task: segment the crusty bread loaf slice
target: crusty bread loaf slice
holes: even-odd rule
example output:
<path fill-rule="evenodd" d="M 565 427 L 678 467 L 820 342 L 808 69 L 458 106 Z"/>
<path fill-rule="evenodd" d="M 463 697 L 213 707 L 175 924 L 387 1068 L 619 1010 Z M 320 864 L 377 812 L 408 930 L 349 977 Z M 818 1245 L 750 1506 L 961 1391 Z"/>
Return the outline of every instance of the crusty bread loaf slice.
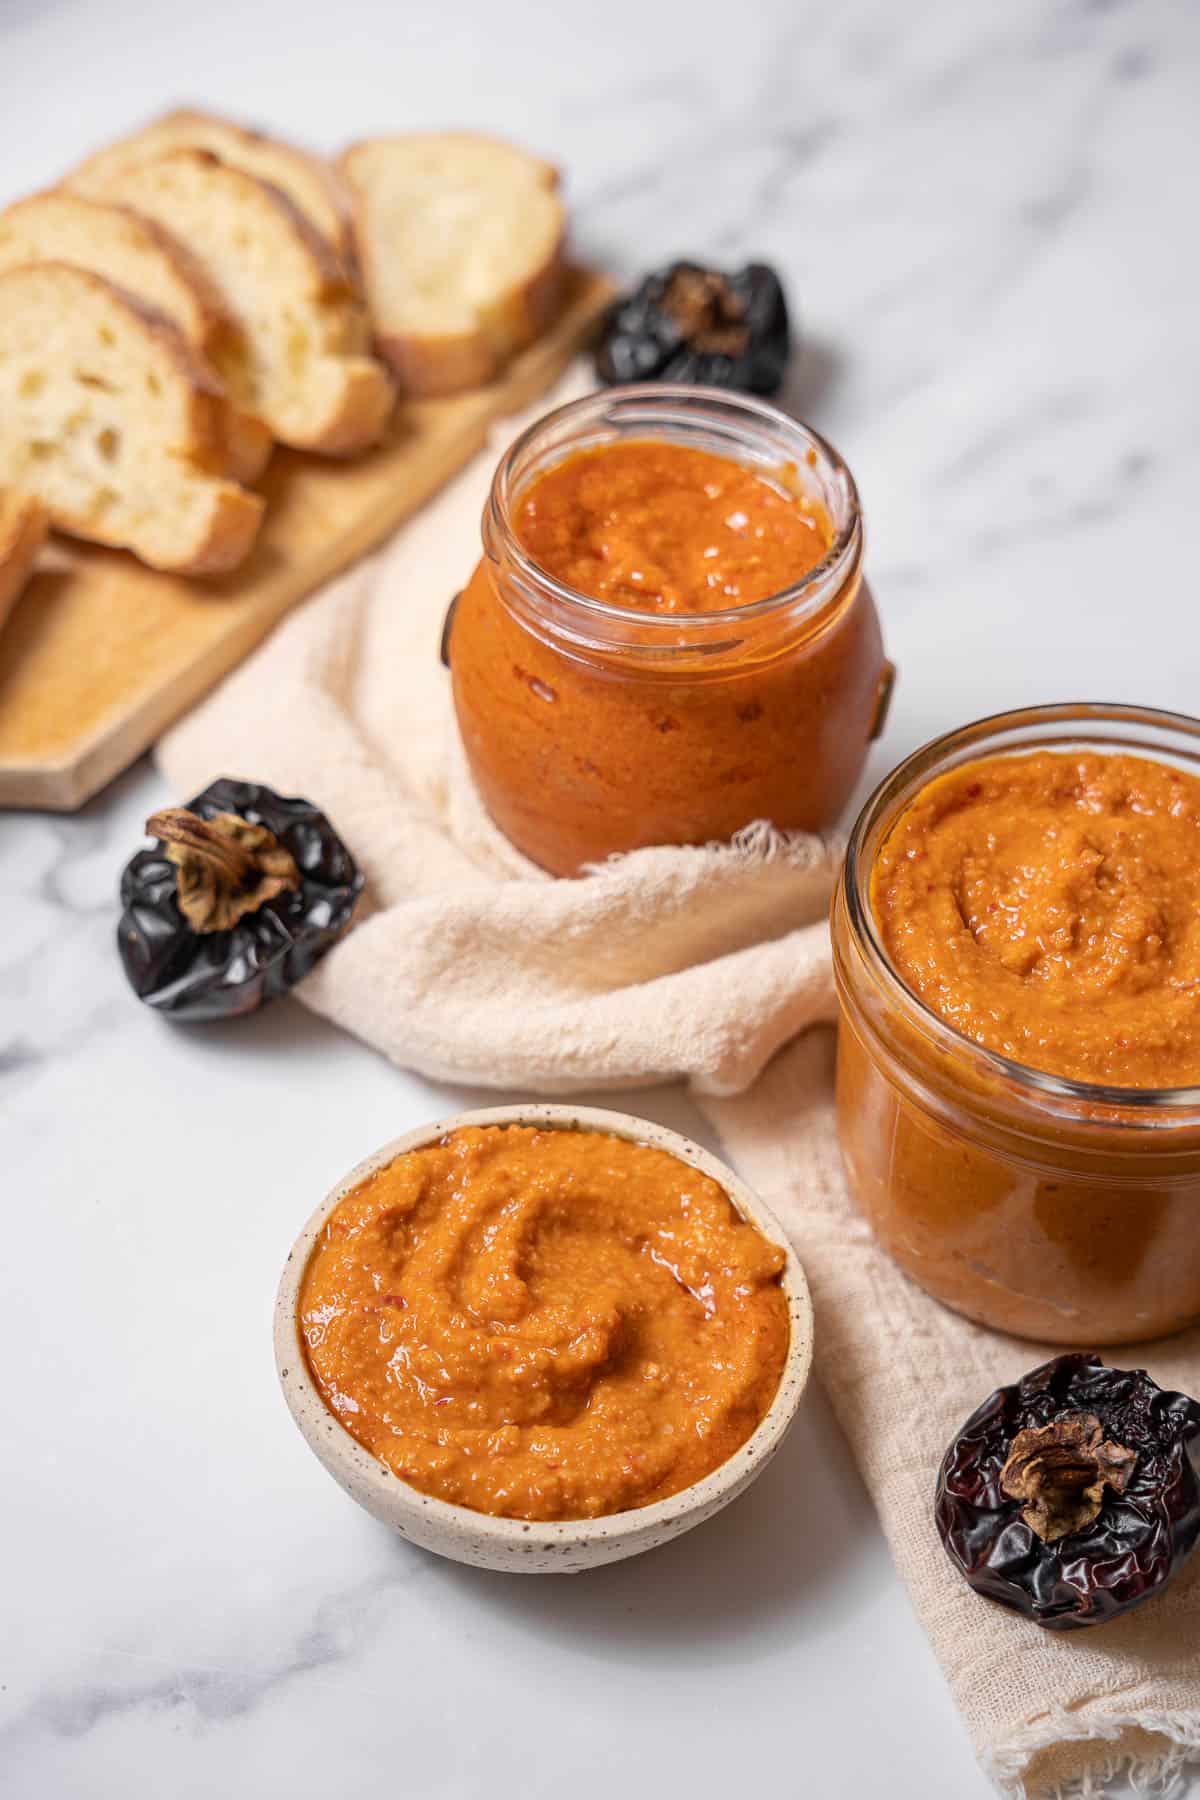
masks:
<path fill-rule="evenodd" d="M 394 392 L 385 367 L 367 354 L 370 335 L 365 312 L 324 242 L 278 189 L 204 151 L 183 151 L 131 167 L 111 178 L 110 197 L 162 224 L 187 245 L 219 292 L 241 331 L 242 351 L 219 360 L 219 370 L 238 406 L 262 419 L 278 439 L 297 448 L 339 455 L 353 455 L 379 440 L 393 406 Z"/>
<path fill-rule="evenodd" d="M 0 486 L 0 625 L 8 615 L 25 586 L 48 529 L 48 517 L 45 509 L 37 499 Z"/>
<path fill-rule="evenodd" d="M 558 174 L 551 166 L 500 140 L 469 134 L 416 134 L 363 141 L 347 150 L 338 162 L 353 194 L 357 252 L 379 348 L 408 392 L 427 395 L 451 392 L 492 381 L 511 355 L 546 328 L 560 307 L 563 291 L 566 214 L 558 192 Z"/>
<path fill-rule="evenodd" d="M 194 109 L 180 109 L 167 114 L 88 158 L 67 180 L 78 192 L 106 193 L 114 177 L 139 164 L 182 149 L 203 149 L 279 188 L 339 257 L 350 260 L 352 249 L 351 212 L 348 192 L 335 167 L 305 150 L 220 117 Z"/>
<path fill-rule="evenodd" d="M 238 332 L 219 295 L 194 259 L 158 225 L 125 208 L 59 189 L 32 196 L 0 212 L 0 271 L 29 262 L 66 261 L 107 278 L 166 315 L 178 328 L 189 346 L 211 366 L 236 353 Z M 230 406 L 227 414 L 228 472 L 236 481 L 254 481 L 263 470 L 273 445 L 270 433 L 260 421 Z"/>
<path fill-rule="evenodd" d="M 264 503 L 224 477 L 223 397 L 173 324 L 100 276 L 61 262 L 19 266 L 0 275 L 0 482 L 41 501 L 55 527 L 98 543 L 130 549 L 155 568 L 198 573 L 224 571 L 238 564 L 254 542 Z"/>

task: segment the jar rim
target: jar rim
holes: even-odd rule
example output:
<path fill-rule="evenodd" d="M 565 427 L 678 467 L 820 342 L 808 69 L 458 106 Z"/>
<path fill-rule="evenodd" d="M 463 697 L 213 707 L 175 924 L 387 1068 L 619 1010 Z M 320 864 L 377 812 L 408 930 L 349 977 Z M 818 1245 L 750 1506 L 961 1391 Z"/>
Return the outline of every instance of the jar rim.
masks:
<path fill-rule="evenodd" d="M 852 937 L 891 1001 L 919 1033 L 939 1049 L 967 1059 L 970 1066 L 1044 1101 L 1068 1103 L 1085 1124 L 1160 1128 L 1184 1114 L 1188 1123 L 1200 1122 L 1200 1086 L 1152 1088 L 1085 1082 L 1045 1072 L 975 1042 L 922 1001 L 895 970 L 879 935 L 869 897 L 869 879 L 880 841 L 866 854 L 867 842 L 885 819 L 889 831 L 918 792 L 947 769 L 985 755 L 1017 754 L 1051 744 L 1095 749 L 1101 754 L 1120 749 L 1155 760 L 1186 754 L 1200 766 L 1200 717 L 1127 703 L 1074 701 L 1016 709 L 987 715 L 928 741 L 899 763 L 866 800 L 851 830 L 839 885 Z M 1190 753 L 1155 740 L 1172 733 L 1191 741 Z M 1105 740 L 1098 732 L 1106 724 L 1126 734 Z M 1084 726 L 1081 730 L 1055 731 L 1056 726 Z M 993 740 L 1010 737 L 1007 746 Z"/>
<path fill-rule="evenodd" d="M 489 528 L 500 535 L 511 571 L 528 586 L 557 604 L 598 622 L 678 633 L 680 628 L 717 633 L 788 610 L 799 621 L 827 603 L 829 578 L 861 549 L 863 531 L 861 505 L 854 477 L 838 451 L 814 428 L 756 397 L 708 386 L 651 382 L 603 387 L 542 414 L 515 439 L 497 465 L 484 515 L 484 546 L 488 549 Z M 706 611 L 659 613 L 614 604 L 564 584 L 527 554 L 511 524 L 518 466 L 545 433 L 572 421 L 600 423 L 627 408 L 636 419 L 644 409 L 647 436 L 653 436 L 654 414 L 702 428 L 705 419 L 741 426 L 765 439 L 769 432 L 793 439 L 798 463 L 815 452 L 844 493 L 846 515 L 823 558 L 789 587 L 743 606 Z"/>

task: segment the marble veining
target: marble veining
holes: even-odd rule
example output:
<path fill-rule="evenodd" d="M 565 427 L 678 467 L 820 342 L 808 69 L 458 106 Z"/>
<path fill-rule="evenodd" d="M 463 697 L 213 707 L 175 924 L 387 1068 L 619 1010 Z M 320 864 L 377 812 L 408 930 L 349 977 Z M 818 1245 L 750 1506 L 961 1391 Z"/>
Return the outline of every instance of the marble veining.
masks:
<path fill-rule="evenodd" d="M 302 1677 L 366 1654 L 372 1639 L 402 1603 L 402 1594 L 422 1572 L 415 1558 L 413 1567 L 397 1572 L 376 1571 L 344 1592 L 324 1595 L 315 1604 L 313 1615 L 289 1644 L 273 1643 L 268 1657 L 233 1656 L 212 1664 L 173 1664 L 159 1671 L 154 1658 L 127 1651 L 109 1651 L 116 1670 L 108 1679 L 91 1679 L 44 1689 L 13 1719 L 0 1726 L 0 1757 L 11 1756 L 47 1737 L 77 1742 L 117 1719 L 143 1711 L 185 1713 L 197 1724 L 214 1725 L 246 1715 Z"/>
<path fill-rule="evenodd" d="M 72 819 L 0 814 L 0 1124 L 6 1228 L 1 1262 L 0 1793 L 8 1800 L 378 1792 L 514 1800 L 554 1791 L 589 1800 L 672 1781 L 705 1800 L 745 1784 L 747 1744 L 763 1781 L 781 1793 L 979 1800 L 987 1791 L 819 1395 L 761 1482 L 725 1514 L 638 1563 L 542 1584 L 451 1568 L 390 1537 L 340 1494 L 300 1443 L 275 1389 L 268 1324 L 278 1269 L 301 1222 L 333 1179 L 372 1146 L 433 1115 L 494 1099 L 406 1077 L 288 1002 L 237 1026 L 173 1032 L 128 996 L 113 948 L 116 880 L 166 786 L 145 762 Z M 1013 4 L 694 0 L 689 8 L 444 0 L 435 8 L 282 0 L 165 10 L 150 0 L 9 0 L 0 9 L 2 200 L 30 190 L 156 106 L 195 98 L 332 146 L 380 127 L 469 123 L 514 134 L 564 164 L 580 250 L 626 275 L 675 254 L 774 260 L 786 275 L 805 344 L 785 397 L 846 453 L 864 494 L 872 578 L 901 681 L 868 782 L 933 732 L 1010 704 L 1093 696 L 1198 710 L 1200 648 L 1189 562 L 1197 547 L 1200 258 L 1191 197 L 1200 139 L 1200 10 L 1169 0 L 1013 0 Z M 668 1091 L 610 1102 L 698 1133 L 684 1096 Z"/>

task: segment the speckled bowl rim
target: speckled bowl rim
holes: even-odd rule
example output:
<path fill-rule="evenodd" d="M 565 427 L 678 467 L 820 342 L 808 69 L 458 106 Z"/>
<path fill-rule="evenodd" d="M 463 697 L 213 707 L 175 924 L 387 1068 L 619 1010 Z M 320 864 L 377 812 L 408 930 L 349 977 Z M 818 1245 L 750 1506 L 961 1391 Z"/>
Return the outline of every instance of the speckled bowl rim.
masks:
<path fill-rule="evenodd" d="M 277 1291 L 274 1318 L 275 1367 L 292 1418 L 320 1460 L 337 1459 L 384 1508 L 393 1511 L 401 1495 L 433 1525 L 440 1523 L 446 1532 L 446 1555 L 459 1535 L 492 1545 L 515 1548 L 527 1544 L 532 1532 L 547 1547 L 611 1545 L 625 1536 L 647 1536 L 696 1512 L 708 1516 L 743 1490 L 776 1451 L 795 1418 L 812 1366 L 813 1308 L 804 1272 L 779 1221 L 755 1193 L 722 1161 L 679 1133 L 632 1115 L 593 1107 L 532 1103 L 472 1110 L 441 1118 L 398 1136 L 359 1163 L 335 1185 L 308 1220 L 289 1253 Z M 528 1125 L 605 1133 L 664 1150 L 719 1182 L 740 1214 L 786 1252 L 781 1282 L 789 1306 L 790 1336 L 788 1352 L 772 1404 L 747 1441 L 711 1473 L 662 1501 L 589 1519 L 549 1521 L 496 1517 L 428 1495 L 389 1470 L 351 1436 L 327 1408 L 309 1373 L 296 1315 L 299 1290 L 314 1244 L 329 1214 L 351 1189 L 404 1153 L 427 1146 L 460 1126 Z M 325 1437 L 319 1453 L 316 1438 Z"/>

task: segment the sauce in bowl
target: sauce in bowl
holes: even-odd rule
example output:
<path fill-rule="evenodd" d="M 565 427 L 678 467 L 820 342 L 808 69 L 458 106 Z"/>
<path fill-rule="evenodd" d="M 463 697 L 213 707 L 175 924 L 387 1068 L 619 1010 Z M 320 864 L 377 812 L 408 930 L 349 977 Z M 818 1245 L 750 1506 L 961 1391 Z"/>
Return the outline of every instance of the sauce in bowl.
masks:
<path fill-rule="evenodd" d="M 327 1218 L 302 1278 L 297 1313 L 310 1371 L 325 1404 L 350 1434 L 397 1476 L 424 1492 L 489 1515 L 532 1520 L 584 1519 L 648 1505 L 693 1484 L 725 1462 L 755 1430 L 775 1398 L 791 1340 L 782 1251 L 740 1216 L 719 1183 L 667 1152 L 600 1132 L 515 1126 L 461 1126 L 436 1143 L 401 1155 L 353 1189 Z"/>

